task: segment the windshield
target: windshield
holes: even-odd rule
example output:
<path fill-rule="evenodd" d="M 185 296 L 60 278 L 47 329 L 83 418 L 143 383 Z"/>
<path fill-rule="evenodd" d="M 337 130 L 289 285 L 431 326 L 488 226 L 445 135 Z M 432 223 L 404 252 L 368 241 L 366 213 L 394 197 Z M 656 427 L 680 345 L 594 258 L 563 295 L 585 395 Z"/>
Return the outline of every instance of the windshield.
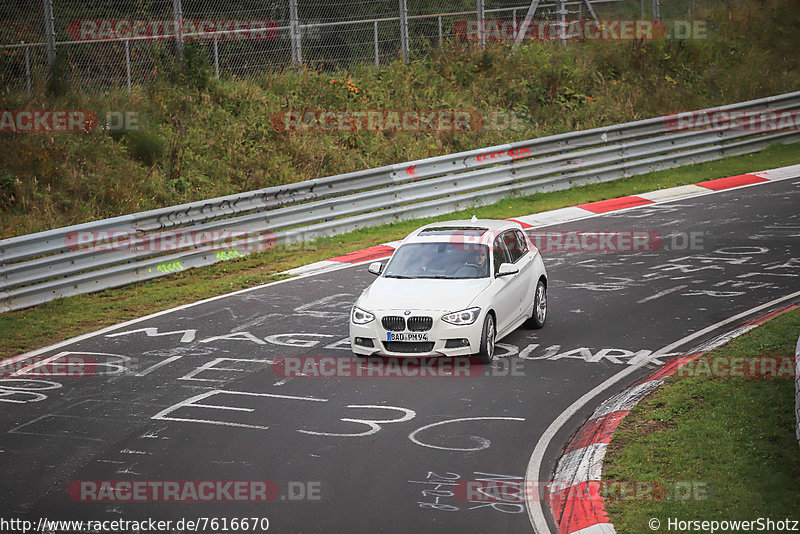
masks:
<path fill-rule="evenodd" d="M 489 277 L 489 267 L 488 246 L 481 244 L 449 243 L 414 243 L 401 246 L 394 254 L 383 275 L 388 278 L 413 278 L 458 279 L 481 278 Z"/>

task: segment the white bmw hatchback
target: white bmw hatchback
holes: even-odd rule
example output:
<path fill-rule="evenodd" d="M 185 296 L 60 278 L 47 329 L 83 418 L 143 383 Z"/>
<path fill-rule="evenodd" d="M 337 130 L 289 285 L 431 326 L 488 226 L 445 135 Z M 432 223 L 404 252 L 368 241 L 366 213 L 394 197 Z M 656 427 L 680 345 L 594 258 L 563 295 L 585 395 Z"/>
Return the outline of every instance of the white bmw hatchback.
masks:
<path fill-rule="evenodd" d="M 472 219 L 468 221 L 451 221 L 431 224 L 414 231 L 402 242 L 386 265 L 376 261 L 369 266 L 369 271 L 379 276 L 361 295 L 350 312 L 350 339 L 353 352 L 358 355 L 411 356 L 477 356 L 484 362 L 493 361 L 496 342 L 526 322 L 533 328 L 541 328 L 545 323 L 547 312 L 547 276 L 540 253 L 532 244 L 518 223 L 506 221 Z"/>

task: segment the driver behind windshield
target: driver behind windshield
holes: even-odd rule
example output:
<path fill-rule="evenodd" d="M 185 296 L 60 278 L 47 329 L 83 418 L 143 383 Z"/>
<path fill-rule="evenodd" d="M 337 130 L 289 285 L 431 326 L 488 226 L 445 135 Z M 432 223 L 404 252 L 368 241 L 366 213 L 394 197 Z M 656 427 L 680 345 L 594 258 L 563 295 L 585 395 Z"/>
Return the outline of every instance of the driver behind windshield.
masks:
<path fill-rule="evenodd" d="M 487 258 L 488 256 L 486 247 L 482 247 L 472 255 L 472 256 L 467 262 L 467 266 L 475 268 L 477 271 L 477 276 L 484 277 L 488 275 L 488 263 Z"/>

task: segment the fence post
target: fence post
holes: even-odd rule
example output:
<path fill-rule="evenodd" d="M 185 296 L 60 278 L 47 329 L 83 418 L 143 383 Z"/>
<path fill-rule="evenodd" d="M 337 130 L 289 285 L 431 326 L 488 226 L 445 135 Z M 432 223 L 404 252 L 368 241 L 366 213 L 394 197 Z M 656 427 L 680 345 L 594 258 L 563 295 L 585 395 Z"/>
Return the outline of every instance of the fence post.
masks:
<path fill-rule="evenodd" d="M 440 14 L 437 18 L 438 18 L 438 28 L 439 46 L 442 47 L 443 43 L 443 35 L 442 22 L 442 18 Z"/>
<path fill-rule="evenodd" d="M 289 0 L 290 33 L 292 57 L 292 62 L 296 64 L 302 63 L 302 49 L 300 32 L 299 27 L 299 21 L 297 0 Z"/>
<path fill-rule="evenodd" d="M 479 40 L 481 48 L 485 48 L 486 39 L 485 32 L 486 28 L 485 21 L 485 9 L 484 0 L 477 0 L 477 15 L 479 27 Z"/>
<path fill-rule="evenodd" d="M 30 47 L 26 45 L 25 49 L 25 59 L 26 79 L 26 83 L 27 95 L 30 96 L 31 94 L 31 79 L 30 56 Z"/>
<path fill-rule="evenodd" d="M 375 66 L 378 67 L 380 66 L 379 54 L 378 31 L 378 21 L 374 21 L 373 24 L 374 49 L 374 56 Z"/>
<path fill-rule="evenodd" d="M 405 61 L 408 62 L 409 58 L 409 51 L 410 49 L 409 44 L 408 17 L 407 4 L 406 0 L 399 0 L 400 23 L 401 27 L 400 26 L 401 47 L 403 56 Z"/>
<path fill-rule="evenodd" d="M 656 20 L 660 20 L 660 1 L 658 0 L 652 0 L 652 4 L 653 18 Z"/>
<path fill-rule="evenodd" d="M 558 0 L 558 10 L 557 10 L 559 18 L 559 37 L 562 45 L 566 45 L 566 16 L 568 12 L 565 0 Z"/>
<path fill-rule="evenodd" d="M 45 27 L 45 36 L 47 59 L 48 64 L 51 68 L 55 61 L 55 33 L 53 9 L 53 0 L 43 0 L 44 19 Z"/>
<path fill-rule="evenodd" d="M 173 0 L 173 5 L 176 41 L 176 54 L 179 60 L 183 60 L 184 54 L 182 24 L 183 21 L 181 0 Z"/>
<path fill-rule="evenodd" d="M 125 43 L 126 70 L 126 74 L 127 88 L 129 95 L 131 91 L 131 74 L 130 51 L 130 40 L 126 38 Z"/>
<path fill-rule="evenodd" d="M 215 67 L 215 76 L 218 80 L 219 76 L 219 64 L 218 41 L 218 35 L 215 31 L 213 38 L 214 65 Z"/>

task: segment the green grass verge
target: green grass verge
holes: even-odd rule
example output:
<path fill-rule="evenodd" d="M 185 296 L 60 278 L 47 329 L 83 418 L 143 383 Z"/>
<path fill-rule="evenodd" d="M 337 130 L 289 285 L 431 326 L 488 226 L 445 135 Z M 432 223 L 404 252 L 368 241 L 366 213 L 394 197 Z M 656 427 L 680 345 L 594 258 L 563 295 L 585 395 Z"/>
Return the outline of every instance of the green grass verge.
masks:
<path fill-rule="evenodd" d="M 338 236 L 321 239 L 301 247 L 278 247 L 265 252 L 203 268 L 193 269 L 152 280 L 100 292 L 61 299 L 27 309 L 0 314 L 0 357 L 9 357 L 113 324 L 179 305 L 253 286 L 271 282 L 282 277 L 281 271 L 404 237 L 414 229 L 429 222 L 472 216 L 503 219 L 595 201 L 722 177 L 800 163 L 800 144 L 774 146 L 757 153 L 663 171 L 557 192 L 510 198 L 491 205 L 435 218 L 413 220 L 370 228 Z"/>
<path fill-rule="evenodd" d="M 603 467 L 603 480 L 652 481 L 669 485 L 678 482 L 693 482 L 703 498 L 675 499 L 652 502 L 606 502 L 606 508 L 617 532 L 623 534 L 650 532 L 648 522 L 652 518 L 660 519 L 662 532 L 666 530 L 668 518 L 690 521 L 715 520 L 800 519 L 800 448 L 795 437 L 795 394 L 793 378 L 714 378 L 691 376 L 673 376 L 660 388 L 637 405 L 621 424 L 610 444 Z M 707 355 L 733 357 L 778 356 L 793 357 L 800 328 L 800 310 L 794 310 L 772 320 Z"/>

